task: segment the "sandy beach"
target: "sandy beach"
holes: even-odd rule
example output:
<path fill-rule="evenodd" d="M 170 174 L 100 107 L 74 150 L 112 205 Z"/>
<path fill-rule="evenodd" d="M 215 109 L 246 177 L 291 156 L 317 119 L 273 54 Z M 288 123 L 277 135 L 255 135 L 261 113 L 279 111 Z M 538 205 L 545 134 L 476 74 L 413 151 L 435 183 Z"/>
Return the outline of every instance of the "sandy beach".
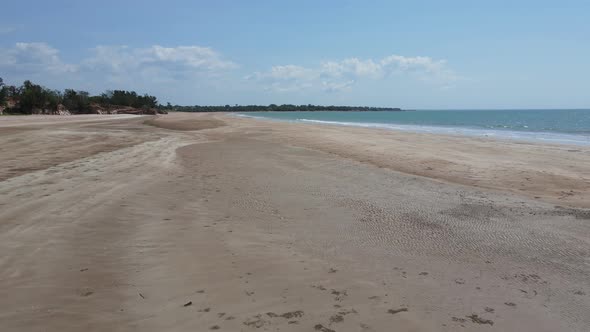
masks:
<path fill-rule="evenodd" d="M 0 117 L 0 330 L 5 331 L 444 331 L 589 331 L 590 323 L 590 147 L 529 143 L 252 119 L 225 114 L 174 113 L 163 116 L 28 116 Z"/>

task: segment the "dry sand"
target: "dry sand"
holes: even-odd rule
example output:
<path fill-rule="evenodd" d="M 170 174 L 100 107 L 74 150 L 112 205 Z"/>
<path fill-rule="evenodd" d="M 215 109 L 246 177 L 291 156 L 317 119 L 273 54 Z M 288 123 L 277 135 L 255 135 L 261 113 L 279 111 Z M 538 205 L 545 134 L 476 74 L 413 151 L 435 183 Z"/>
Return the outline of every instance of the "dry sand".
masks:
<path fill-rule="evenodd" d="M 273 122 L 205 114 L 172 114 L 161 117 L 72 117 L 66 118 L 0 117 L 0 326 L 2 331 L 265 331 L 588 331 L 590 327 L 590 210 L 590 149 L 585 147 L 553 146 L 351 128 Z"/>

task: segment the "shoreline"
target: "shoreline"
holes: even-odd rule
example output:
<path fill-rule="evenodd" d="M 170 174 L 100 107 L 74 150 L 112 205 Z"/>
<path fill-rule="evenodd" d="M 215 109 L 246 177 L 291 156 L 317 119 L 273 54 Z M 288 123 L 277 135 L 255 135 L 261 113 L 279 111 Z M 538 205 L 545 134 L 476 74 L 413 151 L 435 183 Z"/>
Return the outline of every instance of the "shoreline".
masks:
<path fill-rule="evenodd" d="M 418 133 L 376 128 L 367 128 L 348 126 L 333 126 L 299 122 L 277 121 L 273 119 L 235 117 L 230 113 L 222 116 L 240 119 L 245 123 L 249 120 L 268 124 L 278 129 L 277 135 L 286 141 L 294 141 L 305 146 L 400 172 L 464 185 L 511 192 L 560 205 L 575 207 L 590 208 L 590 167 L 584 165 L 590 165 L 590 146 L 578 146 L 478 137 L 472 137 L 427 133 Z M 300 128 L 314 138 L 298 136 L 296 132 L 288 128 Z M 388 145 L 401 151 L 385 151 Z M 313 132 L 302 128 L 314 128 Z M 285 134 L 281 135 L 280 130 L 285 130 Z"/>
<path fill-rule="evenodd" d="M 243 113 L 227 113 L 235 116 L 265 120 L 298 123 L 312 123 L 326 125 L 388 130 L 413 133 L 439 135 L 470 138 L 481 138 L 501 141 L 524 142 L 551 145 L 590 146 L 590 136 L 578 135 L 565 132 L 518 131 L 512 130 L 490 129 L 467 127 L 460 127 L 428 125 L 420 125 L 388 123 L 354 122 L 321 120 L 311 119 L 281 119 L 269 117 L 251 115 Z"/>

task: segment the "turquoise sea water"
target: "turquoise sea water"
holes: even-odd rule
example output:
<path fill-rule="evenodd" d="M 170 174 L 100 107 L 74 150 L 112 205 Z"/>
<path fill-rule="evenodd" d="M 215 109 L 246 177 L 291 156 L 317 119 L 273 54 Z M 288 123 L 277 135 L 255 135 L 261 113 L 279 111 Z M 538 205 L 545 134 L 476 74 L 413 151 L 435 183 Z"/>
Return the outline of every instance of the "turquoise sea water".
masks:
<path fill-rule="evenodd" d="M 241 116 L 259 117 L 280 120 L 338 125 L 368 127 L 419 132 L 477 136 L 483 136 L 508 139 L 542 141 L 549 143 L 590 145 L 590 110 L 564 110 L 432 110 L 396 112 L 250 112 Z"/>

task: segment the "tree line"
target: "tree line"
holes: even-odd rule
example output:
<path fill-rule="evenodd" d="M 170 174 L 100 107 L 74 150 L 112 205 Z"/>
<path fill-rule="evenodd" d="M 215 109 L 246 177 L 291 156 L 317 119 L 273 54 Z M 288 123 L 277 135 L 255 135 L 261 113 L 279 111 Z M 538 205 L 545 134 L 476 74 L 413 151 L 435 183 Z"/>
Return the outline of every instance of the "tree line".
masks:
<path fill-rule="evenodd" d="M 166 106 L 162 106 L 164 109 L 185 112 L 260 112 L 273 111 L 278 112 L 301 111 L 401 111 L 401 108 L 377 107 L 355 106 L 324 106 L 307 104 L 309 105 L 296 105 L 288 104 L 278 105 L 272 104 L 267 106 L 263 105 L 241 105 L 209 106 L 188 106 L 170 105 L 169 102 Z"/>
<path fill-rule="evenodd" d="M 66 110 L 73 114 L 80 114 L 95 113 L 98 108 L 129 107 L 140 109 L 153 109 L 159 107 L 157 97 L 145 94 L 143 95 L 138 94 L 134 91 L 116 90 L 109 90 L 99 95 L 93 96 L 86 91 L 82 91 L 71 89 L 66 89 L 62 91 L 49 89 L 27 80 L 20 86 L 6 85 L 0 77 L 0 107 L 5 107 L 7 112 L 18 114 L 49 113 L 53 113 L 62 110 Z"/>
<path fill-rule="evenodd" d="M 157 98 L 148 94 L 140 95 L 134 91 L 118 90 L 108 90 L 103 94 L 91 96 L 89 92 L 71 89 L 59 90 L 52 90 L 27 80 L 21 86 L 5 85 L 0 77 L 0 115 L 4 108 L 6 113 L 23 114 L 56 113 L 66 110 L 72 114 L 80 114 L 97 113 L 98 109 L 110 110 L 122 107 L 128 107 L 136 109 L 152 110 L 157 109 L 160 114 L 166 111 L 195 112 L 264 112 L 271 111 L 278 112 L 303 111 L 401 111 L 401 108 L 354 106 L 345 106 L 297 105 L 287 104 L 279 105 L 273 104 L 267 105 L 254 105 L 186 106 L 172 105 L 168 103 L 164 106 L 159 104 Z"/>

